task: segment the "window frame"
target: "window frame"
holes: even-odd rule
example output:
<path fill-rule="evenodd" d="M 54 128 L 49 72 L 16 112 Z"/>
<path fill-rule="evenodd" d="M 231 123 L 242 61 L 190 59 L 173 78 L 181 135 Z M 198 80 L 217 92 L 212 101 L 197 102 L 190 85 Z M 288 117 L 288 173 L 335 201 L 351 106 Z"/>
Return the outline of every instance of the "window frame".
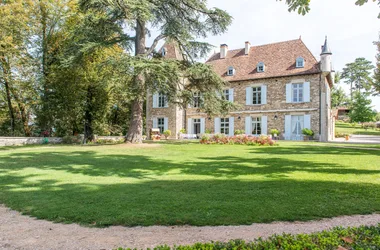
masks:
<path fill-rule="evenodd" d="M 202 96 L 200 91 L 196 91 L 198 92 L 193 92 L 193 103 L 192 107 L 195 108 L 201 108 L 202 104 Z"/>
<path fill-rule="evenodd" d="M 228 66 L 227 73 L 228 76 L 233 76 L 235 72 L 235 70 L 231 65 L 229 68 Z M 230 72 L 231 70 L 231 74 Z"/>
<path fill-rule="evenodd" d="M 296 68 L 304 68 L 305 66 L 305 59 L 302 57 L 298 57 L 296 60 Z M 298 64 L 301 62 L 301 65 Z"/>
<path fill-rule="evenodd" d="M 162 135 L 165 130 L 165 118 L 163 117 L 157 117 L 157 127 L 160 131 L 160 135 L 161 133 Z M 160 122 L 162 119 L 162 125 Z"/>
<path fill-rule="evenodd" d="M 257 72 L 260 73 L 265 72 L 265 64 L 263 62 L 259 62 L 257 65 Z"/>
<path fill-rule="evenodd" d="M 254 135 L 261 135 L 262 133 L 262 118 L 260 117 L 251 117 L 251 134 Z M 255 131 L 256 133 L 254 133 L 254 128 L 257 131 Z M 257 133 L 258 131 L 260 133 Z M 255 123 L 255 127 L 254 125 Z"/>
<path fill-rule="evenodd" d="M 262 103 L 262 87 L 261 85 L 259 86 L 253 86 L 251 87 L 252 95 L 252 105 L 261 105 Z M 256 99 L 256 104 L 254 100 Z"/>
<path fill-rule="evenodd" d="M 167 98 L 165 94 L 161 92 L 159 94 L 158 92 L 158 96 L 157 99 L 158 97 L 157 103 L 158 101 L 158 108 L 163 108 L 167 107 Z"/>
<path fill-rule="evenodd" d="M 220 133 L 222 134 L 229 135 L 230 129 L 230 119 L 228 118 L 220 118 Z"/>
<path fill-rule="evenodd" d="M 230 91 L 230 89 L 224 89 L 223 92 L 223 98 L 228 101 L 229 101 Z"/>
<path fill-rule="evenodd" d="M 304 102 L 304 83 L 292 83 L 291 86 L 291 93 L 292 103 L 300 103 Z M 296 90 L 296 94 L 295 96 L 295 92 Z"/>

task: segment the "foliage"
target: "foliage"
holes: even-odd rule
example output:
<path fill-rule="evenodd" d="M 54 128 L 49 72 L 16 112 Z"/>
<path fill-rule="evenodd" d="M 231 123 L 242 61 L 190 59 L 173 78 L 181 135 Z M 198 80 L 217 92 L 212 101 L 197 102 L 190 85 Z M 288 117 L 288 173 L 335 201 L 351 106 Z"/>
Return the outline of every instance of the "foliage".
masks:
<path fill-rule="evenodd" d="M 342 132 L 335 131 L 335 138 L 345 138 L 345 137 L 350 135 L 346 133 L 340 133 Z"/>
<path fill-rule="evenodd" d="M 368 98 L 366 94 L 362 94 L 359 92 L 354 93 L 354 97 L 350 110 L 349 115 L 351 122 L 369 122 L 374 121 L 376 114 L 376 112 L 372 110 L 372 106 L 371 105 L 372 101 Z"/>
<path fill-rule="evenodd" d="M 374 122 L 366 122 L 361 124 L 362 128 L 367 129 L 375 129 L 376 127 L 376 123 Z"/>
<path fill-rule="evenodd" d="M 314 136 L 314 131 L 310 130 L 312 129 L 305 128 L 303 129 L 302 130 L 302 134 L 308 136 Z"/>
<path fill-rule="evenodd" d="M 170 130 L 166 130 L 163 132 L 163 136 L 164 135 L 166 139 L 170 136 L 171 136 L 171 131 Z"/>
<path fill-rule="evenodd" d="M 376 65 L 374 73 L 374 82 L 373 86 L 374 90 L 374 95 L 380 95 L 380 34 L 379 36 L 379 40 L 373 43 L 376 45 L 377 49 L 376 61 Z"/>
<path fill-rule="evenodd" d="M 182 143 L 169 141 L 152 146 L 143 144 L 139 146 L 127 145 L 79 146 L 58 145 L 8 148 L 1 150 L 0 200 L 1 204 L 39 219 L 101 227 L 113 225 L 133 226 L 140 225 L 249 225 L 258 222 L 313 220 L 342 215 L 369 214 L 380 210 L 380 200 L 376 194 L 380 193 L 378 162 L 380 151 L 365 149 L 369 147 L 380 149 L 380 145 L 355 145 L 354 149 L 347 145 L 328 143 L 312 143 L 279 141 L 279 147 L 266 147 L 239 145 L 202 145 L 197 142 Z"/>
<path fill-rule="evenodd" d="M 84 141 L 83 140 L 80 136 L 66 136 L 62 137 L 62 143 L 65 144 L 80 144 Z"/>
<path fill-rule="evenodd" d="M 166 245 L 162 246 L 158 246 L 153 249 L 158 250 L 230 250 L 250 250 L 273 249 L 376 249 L 380 244 L 380 223 L 376 226 L 372 226 L 350 227 L 346 228 L 338 227 L 320 232 L 309 234 L 300 234 L 296 235 L 288 234 L 277 235 L 277 234 L 271 236 L 266 239 L 258 238 L 251 242 L 246 242 L 242 240 L 232 240 L 228 242 L 197 243 L 190 246 L 180 246 L 182 245 L 171 247 Z M 118 250 L 123 250 L 123 248 L 119 248 Z"/>
<path fill-rule="evenodd" d="M 209 135 L 203 135 L 201 138 L 200 143 L 203 144 L 228 144 L 232 145 L 236 144 L 243 145 L 252 145 L 269 146 L 273 146 L 276 144 L 275 143 L 270 137 L 266 136 L 258 136 L 260 137 L 253 136 L 241 135 L 227 136 L 223 134 L 216 134 L 211 136 Z"/>
<path fill-rule="evenodd" d="M 344 88 L 334 86 L 332 89 L 331 94 L 331 106 L 334 108 L 340 107 L 342 106 L 349 105 L 350 100 L 347 96 L 343 89 Z"/>
<path fill-rule="evenodd" d="M 211 134 L 212 132 L 212 130 L 210 129 L 205 129 L 205 134 Z M 186 130 L 185 131 L 186 133 Z"/>
<path fill-rule="evenodd" d="M 116 139 L 108 138 L 100 139 L 102 138 L 97 138 L 95 141 L 96 144 L 104 145 L 105 144 L 120 144 L 125 142 L 125 139 L 124 138 Z"/>
<path fill-rule="evenodd" d="M 185 130 L 184 128 L 179 131 L 179 132 L 183 134 L 187 133 L 186 132 L 186 128 Z"/>
<path fill-rule="evenodd" d="M 245 133 L 245 131 L 243 130 L 235 130 L 234 133 L 234 135 L 241 135 Z"/>
<path fill-rule="evenodd" d="M 350 84 L 351 100 L 354 98 L 353 93 L 356 90 L 360 92 L 363 90 L 366 92 L 369 92 L 373 86 L 374 82 L 371 75 L 374 68 L 371 61 L 369 61 L 364 58 L 358 58 L 352 63 L 348 63 L 343 70 L 342 75 L 341 73 L 341 78 L 345 80 L 345 83 Z"/>
<path fill-rule="evenodd" d="M 273 137 L 275 134 L 278 135 L 280 134 L 280 131 L 277 129 L 272 129 L 271 128 L 270 133 Z"/>
<path fill-rule="evenodd" d="M 49 139 L 45 137 L 42 139 L 42 144 L 48 144 L 49 143 Z"/>
<path fill-rule="evenodd" d="M 375 119 L 376 121 L 380 121 L 380 112 L 377 112 Z"/>
<path fill-rule="evenodd" d="M 380 130 L 376 129 L 376 130 L 369 129 L 371 130 L 365 130 L 360 124 L 356 124 L 352 125 L 348 123 L 336 122 L 335 127 L 335 131 L 336 133 L 345 134 L 364 135 L 373 135 L 380 136 Z"/>

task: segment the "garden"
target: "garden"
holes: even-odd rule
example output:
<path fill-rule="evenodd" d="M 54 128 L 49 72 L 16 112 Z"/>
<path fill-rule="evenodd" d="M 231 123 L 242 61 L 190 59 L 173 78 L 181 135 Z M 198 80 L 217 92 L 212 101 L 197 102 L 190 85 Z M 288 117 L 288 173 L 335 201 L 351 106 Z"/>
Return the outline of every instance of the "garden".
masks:
<path fill-rule="evenodd" d="M 356 145 L 352 148 L 336 144 L 323 144 L 312 142 L 290 142 L 280 141 L 277 146 L 224 145 L 216 144 L 212 145 L 202 144 L 198 142 L 161 141 L 134 145 L 129 144 L 107 145 L 46 145 L 19 147 L 4 147 L 0 149 L 0 203 L 10 208 L 40 219 L 66 223 L 78 223 L 83 225 L 101 227 L 113 225 L 133 226 L 164 225 L 240 225 L 261 222 L 307 220 L 345 215 L 374 213 L 380 210 L 380 171 L 378 167 L 380 160 L 380 151 L 367 149 L 372 145 Z"/>

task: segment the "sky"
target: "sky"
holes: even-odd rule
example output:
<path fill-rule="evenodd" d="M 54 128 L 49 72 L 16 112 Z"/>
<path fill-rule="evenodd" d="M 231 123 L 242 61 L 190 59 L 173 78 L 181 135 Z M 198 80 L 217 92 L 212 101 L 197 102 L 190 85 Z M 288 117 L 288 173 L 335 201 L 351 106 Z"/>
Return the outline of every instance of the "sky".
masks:
<path fill-rule="evenodd" d="M 209 36 L 206 41 L 216 46 L 215 51 L 219 52 L 219 45 L 224 43 L 228 44 L 229 49 L 244 48 L 244 41 L 250 41 L 251 45 L 258 45 L 296 39 L 300 37 L 318 60 L 325 37 L 327 35 L 333 55 L 333 63 L 336 71 L 341 71 L 346 63 L 352 62 L 359 57 L 363 57 L 375 64 L 376 48 L 372 42 L 379 40 L 380 21 L 377 17 L 380 9 L 376 2 L 370 2 L 362 6 L 355 6 L 355 0 L 311 0 L 311 9 L 309 13 L 303 16 L 295 12 L 289 13 L 285 1 L 267 0 L 208 0 L 208 6 L 215 7 L 225 10 L 233 17 L 233 22 L 226 33 L 218 36 Z M 371 97 L 374 108 L 380 112 L 380 97 Z M 348 84 L 339 83 L 349 93 Z"/>

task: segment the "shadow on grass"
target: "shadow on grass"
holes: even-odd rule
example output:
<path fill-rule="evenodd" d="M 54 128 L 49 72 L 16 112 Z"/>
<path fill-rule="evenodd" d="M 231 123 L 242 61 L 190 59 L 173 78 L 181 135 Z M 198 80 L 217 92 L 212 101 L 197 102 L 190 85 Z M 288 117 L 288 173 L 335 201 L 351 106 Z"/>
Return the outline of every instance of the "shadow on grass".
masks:
<path fill-rule="evenodd" d="M 23 178 L 18 176 L 12 178 L 0 176 L 0 198 L 7 206 L 38 218 L 59 222 L 70 223 L 74 222 L 85 225 L 96 226 L 122 225 L 126 226 L 147 225 L 181 225 L 185 224 L 201 226 L 206 225 L 229 225 L 250 224 L 256 222 L 307 220 L 349 214 L 364 214 L 380 210 L 380 186 L 376 185 L 344 183 L 321 181 L 297 181 L 289 180 L 255 181 L 224 180 L 180 181 L 150 181 L 137 184 L 112 184 L 108 185 L 86 184 L 66 184 L 60 185 L 51 180 L 45 180 L 32 184 L 25 183 Z"/>

